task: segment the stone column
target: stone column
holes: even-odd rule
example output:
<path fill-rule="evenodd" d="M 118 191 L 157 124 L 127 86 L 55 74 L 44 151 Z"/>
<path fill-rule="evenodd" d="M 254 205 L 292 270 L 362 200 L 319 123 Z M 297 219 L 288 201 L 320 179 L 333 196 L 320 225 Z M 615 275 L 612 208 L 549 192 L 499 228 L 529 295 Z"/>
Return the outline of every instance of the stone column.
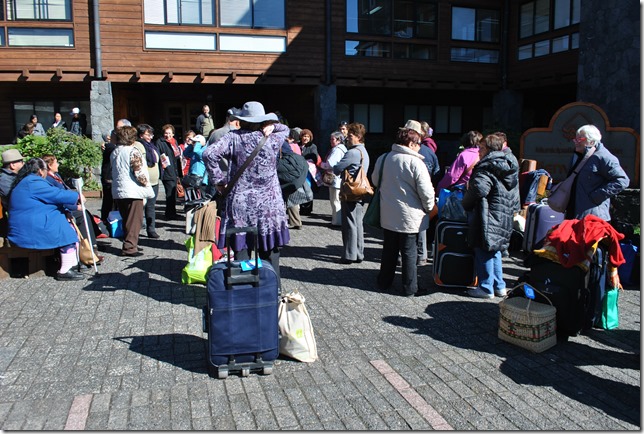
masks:
<path fill-rule="evenodd" d="M 316 140 L 315 141 L 320 155 L 323 159 L 329 150 L 329 142 L 328 138 L 335 129 L 337 123 L 336 119 L 337 93 L 336 85 L 319 85 L 314 92 L 314 111 L 316 134 L 315 133 Z"/>
<path fill-rule="evenodd" d="M 590 102 L 602 108 L 607 115 L 611 126 L 632 128 L 640 132 L 641 125 L 640 112 L 641 103 L 640 64 L 641 41 L 640 36 L 640 2 L 629 1 L 584 0 L 581 5 L 577 97 L 578 101 Z"/>
<path fill-rule="evenodd" d="M 111 82 L 95 80 L 91 82 L 90 97 L 90 103 L 91 115 L 90 122 L 92 134 L 92 140 L 102 143 L 102 135 L 114 128 L 113 105 L 113 97 L 112 93 Z"/>

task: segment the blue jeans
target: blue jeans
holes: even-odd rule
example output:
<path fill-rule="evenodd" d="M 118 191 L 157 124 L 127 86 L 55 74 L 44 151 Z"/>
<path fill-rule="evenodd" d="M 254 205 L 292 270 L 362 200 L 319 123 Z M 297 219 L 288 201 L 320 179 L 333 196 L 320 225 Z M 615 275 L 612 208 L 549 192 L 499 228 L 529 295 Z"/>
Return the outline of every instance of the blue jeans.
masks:
<path fill-rule="evenodd" d="M 503 279 L 502 262 L 502 256 L 500 251 L 485 251 L 480 248 L 474 248 L 475 264 L 478 280 L 478 287 L 489 294 L 494 294 L 494 291 L 505 289 L 506 285 Z"/>

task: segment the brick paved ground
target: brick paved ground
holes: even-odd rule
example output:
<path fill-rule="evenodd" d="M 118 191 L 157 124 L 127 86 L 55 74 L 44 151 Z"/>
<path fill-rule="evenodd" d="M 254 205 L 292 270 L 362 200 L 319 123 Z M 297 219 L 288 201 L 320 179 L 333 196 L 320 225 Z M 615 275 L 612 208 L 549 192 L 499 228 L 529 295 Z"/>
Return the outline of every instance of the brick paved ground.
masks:
<path fill-rule="evenodd" d="M 320 359 L 311 365 L 280 358 L 272 375 L 219 380 L 208 377 L 205 364 L 205 335 L 201 329 L 201 308 L 205 302 L 205 286 L 178 284 L 186 258 L 181 221 L 157 221 L 161 239 L 140 238 L 145 256 L 125 259 L 118 256 L 120 241 L 112 239 L 100 240 L 106 260 L 95 277 L 93 270 L 86 269 L 87 281 L 59 283 L 50 277 L 5 280 L 0 283 L 0 430 L 51 430 L 74 429 L 101 430 L 418 430 L 441 429 L 472 430 L 640 430 L 640 290 L 629 287 L 620 297 L 620 328 L 612 331 L 595 330 L 535 355 L 497 339 L 498 301 L 466 298 L 461 291 L 432 288 L 429 295 L 408 299 L 393 293 L 377 293 L 374 284 L 381 245 L 379 232 L 368 230 L 364 263 L 351 266 L 337 264 L 341 249 L 341 232 L 330 228 L 328 201 L 316 199 L 313 215 L 304 217 L 304 229 L 292 232 L 291 244 L 283 250 L 281 271 L 284 290 L 299 289 L 304 295 L 315 329 Z M 523 271 L 519 256 L 504 260 L 506 279 L 511 285 Z M 420 268 L 421 283 L 431 284 L 431 265 Z M 89 209 L 96 212 L 101 204 L 90 200 Z M 399 276 L 394 290 L 401 290 Z"/>

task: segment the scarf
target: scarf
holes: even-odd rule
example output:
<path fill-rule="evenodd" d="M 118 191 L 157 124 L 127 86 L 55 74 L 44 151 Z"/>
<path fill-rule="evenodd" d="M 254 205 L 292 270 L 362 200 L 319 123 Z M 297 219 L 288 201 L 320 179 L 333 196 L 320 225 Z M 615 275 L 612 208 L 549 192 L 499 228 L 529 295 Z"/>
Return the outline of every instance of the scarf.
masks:
<path fill-rule="evenodd" d="M 141 138 L 138 141 L 143 144 L 146 151 L 146 162 L 148 167 L 152 167 L 159 162 L 157 158 L 155 146 L 150 142 L 148 142 Z"/>

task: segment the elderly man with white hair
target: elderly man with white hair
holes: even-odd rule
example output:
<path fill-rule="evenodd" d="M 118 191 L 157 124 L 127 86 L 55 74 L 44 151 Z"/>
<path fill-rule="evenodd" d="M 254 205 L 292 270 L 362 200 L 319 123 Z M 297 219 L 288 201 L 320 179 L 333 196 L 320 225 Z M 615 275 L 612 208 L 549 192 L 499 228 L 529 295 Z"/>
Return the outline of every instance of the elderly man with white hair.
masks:
<path fill-rule="evenodd" d="M 589 124 L 579 128 L 573 141 L 575 147 L 568 174 L 569 175 L 575 170 L 587 152 L 594 148 L 593 153 L 579 170 L 574 182 L 570 195 L 571 199 L 566 210 L 566 219 L 581 219 L 587 215 L 592 214 L 606 221 L 611 221 L 609 210 L 610 204 L 610 198 L 615 196 L 627 188 L 630 182 L 629 178 L 619 163 L 618 159 L 601 143 L 602 135 L 597 127 Z"/>

